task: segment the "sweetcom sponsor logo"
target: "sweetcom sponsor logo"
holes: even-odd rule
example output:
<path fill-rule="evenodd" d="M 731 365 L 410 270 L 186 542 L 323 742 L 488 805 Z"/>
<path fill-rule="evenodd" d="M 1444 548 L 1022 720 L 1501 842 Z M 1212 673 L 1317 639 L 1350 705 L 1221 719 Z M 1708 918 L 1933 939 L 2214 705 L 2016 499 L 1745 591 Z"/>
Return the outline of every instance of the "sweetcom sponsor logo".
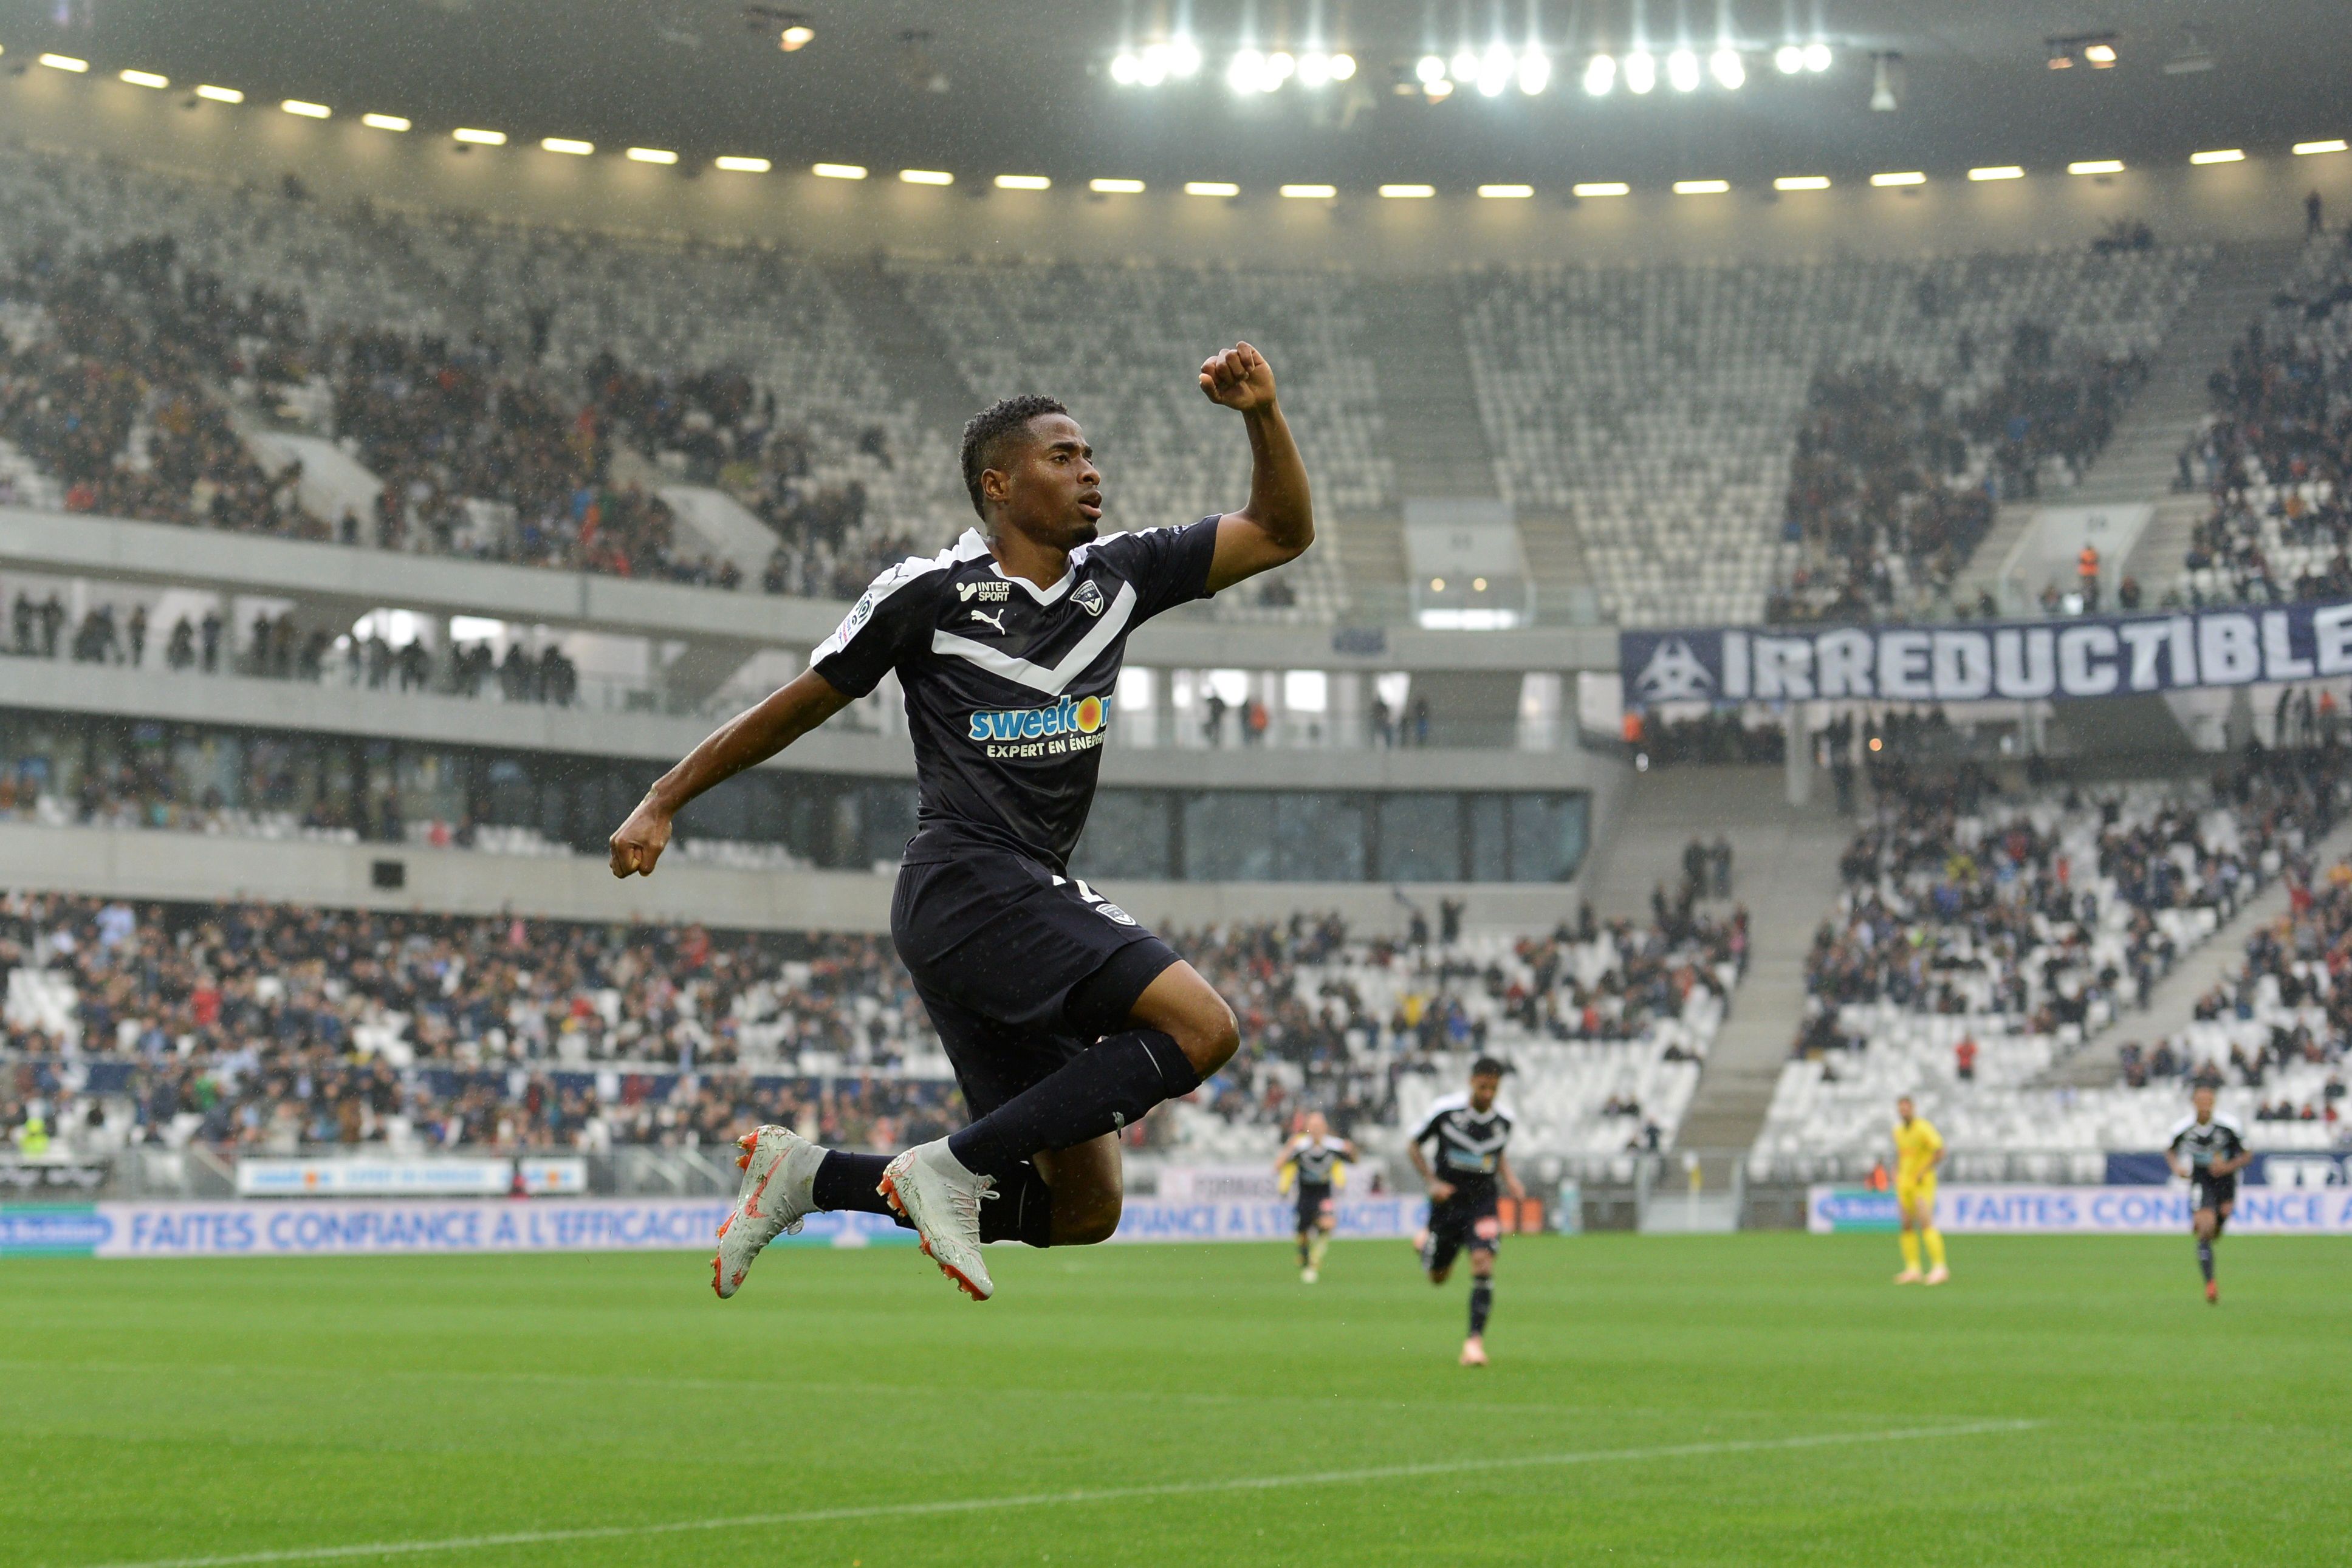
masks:
<path fill-rule="evenodd" d="M 983 745 L 990 758 L 1035 758 L 1062 756 L 1099 747 L 1107 738 L 1111 715 L 1110 696 L 1075 698 L 1066 695 L 1054 704 L 1039 707 L 974 711 L 969 718 L 968 739 Z"/>

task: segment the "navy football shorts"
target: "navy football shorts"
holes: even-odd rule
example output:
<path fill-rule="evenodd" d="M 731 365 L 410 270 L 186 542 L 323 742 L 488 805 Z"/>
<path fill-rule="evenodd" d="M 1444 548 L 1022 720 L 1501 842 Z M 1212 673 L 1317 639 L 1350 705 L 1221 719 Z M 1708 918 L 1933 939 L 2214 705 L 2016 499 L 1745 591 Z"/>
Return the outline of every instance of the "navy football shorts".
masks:
<path fill-rule="evenodd" d="M 1323 1217 L 1334 1207 L 1334 1189 L 1331 1185 L 1300 1183 L 1297 1187 L 1296 1197 L 1296 1228 L 1302 1233 L 1318 1228 Z"/>
<path fill-rule="evenodd" d="M 955 858 L 902 864 L 892 904 L 892 936 L 956 1072 L 970 1114 L 977 1119 L 1050 1074 L 1103 1036 L 1125 1029 L 1135 1000 L 1179 956 L 1166 943 L 1076 879 L 1060 876 L 1022 855 L 960 845 Z"/>
<path fill-rule="evenodd" d="M 1449 1267 L 1461 1250 L 1499 1251 L 1499 1222 L 1496 1187 L 1490 1182 L 1473 1186 L 1456 1179 L 1454 1196 L 1443 1202 L 1433 1202 L 1429 1209 L 1428 1238 L 1423 1255 L 1424 1270 L 1434 1273 Z"/>
<path fill-rule="evenodd" d="M 2209 1171 L 2200 1169 L 2191 1172 L 2191 1211 L 2218 1208 L 2233 1202 L 2237 1186 L 2236 1173 L 2221 1176 L 2212 1176 Z"/>

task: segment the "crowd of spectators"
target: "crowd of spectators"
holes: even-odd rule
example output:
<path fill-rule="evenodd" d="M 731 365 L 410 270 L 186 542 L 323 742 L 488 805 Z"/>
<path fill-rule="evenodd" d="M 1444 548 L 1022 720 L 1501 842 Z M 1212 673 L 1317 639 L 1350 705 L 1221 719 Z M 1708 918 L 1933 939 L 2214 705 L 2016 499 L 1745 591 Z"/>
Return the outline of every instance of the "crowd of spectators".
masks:
<path fill-rule="evenodd" d="M 359 462 L 384 482 L 369 523 L 347 513 L 339 528 L 342 543 L 360 543 L 363 526 L 376 546 L 731 588 L 740 580 L 730 564 L 688 546 L 667 503 L 641 485 L 613 482 L 614 409 L 601 401 L 602 382 L 572 390 L 530 371 L 510 373 L 499 345 L 481 339 L 460 346 L 441 336 L 371 330 L 333 333 L 316 350 L 333 381 L 333 427 Z M 489 502 L 508 510 L 480 517 L 467 503 Z"/>
<path fill-rule="evenodd" d="M 257 288 L 243 296 L 182 260 L 168 235 L 74 256 L 37 248 L 17 256 L 0 284 L 10 326 L 0 364 L 0 435 L 58 481 L 68 510 L 734 589 L 744 580 L 734 562 L 698 549 L 654 488 L 613 477 L 618 444 L 646 458 L 682 456 L 692 477 L 726 484 L 779 536 L 760 583 L 768 591 L 853 599 L 882 567 L 918 550 L 919 541 L 870 528 L 863 486 L 812 483 L 811 455 L 831 434 L 778 423 L 775 401 L 736 371 L 698 370 L 657 377 L 600 355 L 575 382 L 516 361 L 496 340 L 348 326 L 313 332 L 299 300 Z M 330 521 L 305 507 L 300 463 L 266 470 L 232 419 L 231 388 L 272 407 L 305 385 L 320 388 L 338 442 L 383 485 L 364 516 L 350 507 Z M 861 452 L 888 460 L 877 426 L 855 436 Z"/>
<path fill-rule="evenodd" d="M 938 1052 L 904 973 L 879 937 L 717 934 L 698 926 L 626 928 L 515 919 L 390 915 L 287 905 L 132 905 L 64 895 L 16 893 L 0 901 L 0 971 L 22 971 L 5 1024 L 15 1079 L 61 1058 L 108 1076 L 142 1142 L 196 1138 L 235 1147 L 404 1140 L 522 1147 L 719 1141 L 746 1118 L 816 1122 L 831 1139 L 856 1143 L 935 1136 L 945 1128 L 953 1088 L 939 1072 L 902 1071 Z"/>
<path fill-rule="evenodd" d="M 2211 510 L 2194 530 L 2183 564 L 2191 603 L 2352 597 L 2352 512 L 2347 512 L 2347 480 L 2352 478 L 2352 232 L 2340 246 L 2318 235 L 2267 317 L 2251 325 L 2207 382 L 2214 412 L 2179 455 L 2178 488 L 2209 492 Z"/>
<path fill-rule="evenodd" d="M 15 308 L 0 371 L 0 434 L 57 478 L 68 510 L 318 540 L 330 532 L 299 501 L 300 466 L 266 474 L 233 425 L 213 386 L 228 376 L 299 374 L 299 306 L 258 288 L 241 298 L 210 275 L 177 266 L 174 242 L 164 236 L 81 257 L 37 249 L 18 256 L 0 280 L 0 297 Z"/>
<path fill-rule="evenodd" d="M 0 901 L 0 987 L 8 997 L 0 1099 L 31 1100 L 68 1063 L 118 1108 L 118 1137 L 259 1148 L 379 1141 L 520 1147 L 721 1141 L 751 1119 L 816 1119 L 830 1138 L 881 1145 L 933 1134 L 959 1113 L 943 1060 L 908 979 L 884 939 L 364 912 L 290 905 L 146 905 L 19 891 Z M 1672 930 L 1580 915 L 1550 933 L 1477 944 L 1460 935 L 1460 906 L 1447 905 L 1435 933 L 1420 915 L 1404 937 L 1354 938 L 1336 915 L 1212 927 L 1172 939 L 1237 1009 L 1244 1049 L 1199 1095 L 1200 1109 L 1229 1124 L 1277 1128 L 1302 1107 L 1323 1108 L 1344 1133 L 1395 1120 L 1400 1076 L 1434 1071 L 1459 1054 L 1531 1041 L 1632 1041 L 1703 1009 L 1716 1019 L 1746 957 L 1747 917 L 1683 918 Z M 1697 1050 L 1674 1043 L 1665 1060 L 1694 1061 Z"/>
<path fill-rule="evenodd" d="M 1777 763 L 1785 759 L 1786 730 L 1780 722 L 1750 724 L 1743 710 L 1733 709 L 1679 718 L 1643 715 L 1626 737 L 1654 765 L 1712 763 Z"/>
<path fill-rule="evenodd" d="M 2038 496 L 2045 470 L 2077 480 L 2111 436 L 2121 406 L 2147 377 L 2144 358 L 2061 351 L 2050 327 L 2022 321 L 2014 328 L 2002 375 L 1983 395 L 1966 406 L 1951 406 L 1944 388 L 1882 364 L 1823 371 L 1813 379 L 1796 438 L 1783 524 L 1786 540 L 1801 547 L 1801 562 L 1767 601 L 1767 619 L 1778 622 L 1885 619 L 1922 603 L 1949 601 L 1962 570 L 1991 528 L 1998 498 Z M 1964 331 L 1958 348 L 1962 373 L 1973 368 L 1974 340 Z M 1961 603 L 1958 613 L 1992 613 L 1990 604 Z"/>
<path fill-rule="evenodd" d="M 1837 914 L 1820 927 L 1807 966 L 1808 1007 L 1797 1050 L 1838 1045 L 1840 1009 L 1883 1001 L 1906 1012 L 1998 1018 L 2038 1034 L 2094 1024 L 2094 1007 L 2140 1003 L 2179 955 L 2168 913 L 2204 908 L 2221 920 L 2334 824 L 2345 777 L 2344 754 L 2334 747 L 2271 750 L 2255 747 L 2215 773 L 2208 790 L 2140 794 L 2068 788 L 2021 800 L 2001 800 L 1979 769 L 1908 777 L 1881 791 L 1875 820 L 1856 836 L 1840 861 L 1845 887 Z"/>
<path fill-rule="evenodd" d="M 1959 421 L 1946 411 L 1944 389 L 1910 379 L 1888 366 L 1863 366 L 1817 374 L 1797 434 L 1783 528 L 1788 541 L 1804 546 L 1804 561 L 1768 602 L 1768 618 L 1777 621 L 1854 619 L 1888 613 L 1916 589 L 1945 592 L 1990 528 L 1994 506 L 1981 483 L 1968 484 L 1970 452 Z"/>
<path fill-rule="evenodd" d="M 2346 1088 L 2340 1071 L 2347 1040 L 2352 1040 L 2352 864 L 2340 862 L 2317 874 L 2308 860 L 2296 860 L 2288 869 L 2288 907 L 2284 915 L 2259 926 L 2247 940 L 2242 959 L 2193 1005 L 2194 1026 L 2177 1040 L 2158 1040 L 2152 1048 L 2128 1041 L 2119 1051 L 2122 1082 L 2133 1090 L 2170 1082 L 2254 1093 L 2253 1121 L 2341 1124 Z"/>
<path fill-rule="evenodd" d="M 2044 468 L 2054 467 L 2071 482 L 2077 482 L 2111 437 L 2122 407 L 2148 379 L 2148 361 L 2137 352 L 2112 355 L 2063 350 L 2049 327 L 2021 322 L 2013 330 L 2009 360 L 2001 379 L 1989 394 L 1960 413 L 1960 424 L 1970 441 L 1988 451 L 2004 496 L 2039 497 Z"/>
<path fill-rule="evenodd" d="M 149 657 L 152 625 L 144 604 L 136 603 L 123 615 L 111 601 L 89 606 L 69 639 L 62 635 L 68 613 L 54 591 L 38 601 L 20 589 L 8 609 L 9 639 L 0 649 L 17 657 L 139 668 L 156 667 L 404 693 L 415 692 L 562 706 L 573 705 L 580 694 L 579 668 L 559 642 L 549 641 L 534 651 L 520 640 L 508 642 L 502 657 L 491 639 L 446 643 L 440 651 L 415 632 L 395 644 L 374 623 L 341 634 L 315 625 L 304 631 L 291 612 L 257 614 L 241 646 L 231 642 L 227 623 L 216 609 L 177 618 Z"/>

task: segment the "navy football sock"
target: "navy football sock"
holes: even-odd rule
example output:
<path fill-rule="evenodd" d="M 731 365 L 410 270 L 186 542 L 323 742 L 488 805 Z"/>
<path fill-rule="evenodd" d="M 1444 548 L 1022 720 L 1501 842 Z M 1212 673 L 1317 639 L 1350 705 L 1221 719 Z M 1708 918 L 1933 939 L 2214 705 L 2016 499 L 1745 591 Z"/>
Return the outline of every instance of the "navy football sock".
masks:
<path fill-rule="evenodd" d="M 982 1241 L 1013 1240 L 1039 1249 L 1051 1246 L 1052 1191 L 1032 1164 L 1024 1163 L 1013 1175 L 1000 1181 L 993 1196 L 982 1201 L 980 1207 L 980 1234 Z"/>
<path fill-rule="evenodd" d="M 1159 1103 L 1191 1092 L 1202 1081 L 1171 1035 L 1155 1030 L 1137 1030 L 1105 1038 L 1036 1083 L 949 1138 L 950 1152 L 968 1169 L 1005 1181 L 1040 1150 L 1070 1148 L 1139 1121 Z"/>
<path fill-rule="evenodd" d="M 847 1210 L 898 1216 L 877 1188 L 891 1156 L 828 1150 L 813 1177 L 813 1206 L 819 1210 Z"/>
<path fill-rule="evenodd" d="M 2210 1283 L 2214 1277 L 2214 1255 L 2211 1240 L 2200 1239 L 2197 1248 L 2197 1255 L 2202 1277 L 2206 1282 Z"/>
<path fill-rule="evenodd" d="M 1469 1330 L 1471 1337 L 1478 1337 L 1482 1335 L 1491 1312 L 1494 1290 L 1490 1280 L 1474 1280 L 1469 1297 Z"/>

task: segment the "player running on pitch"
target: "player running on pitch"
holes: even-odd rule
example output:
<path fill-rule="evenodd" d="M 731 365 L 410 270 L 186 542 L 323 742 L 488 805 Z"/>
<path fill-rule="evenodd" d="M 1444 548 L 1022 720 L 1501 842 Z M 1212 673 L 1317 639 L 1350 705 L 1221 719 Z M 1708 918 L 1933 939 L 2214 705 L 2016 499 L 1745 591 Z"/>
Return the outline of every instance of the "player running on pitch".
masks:
<path fill-rule="evenodd" d="M 2201 1084 L 2192 1093 L 2192 1114 L 2175 1124 L 2167 1140 L 2166 1160 L 2175 1175 L 2190 1182 L 2193 1230 L 2197 1239 L 2197 1254 L 2209 1303 L 2218 1303 L 2218 1285 L 2215 1276 L 2214 1244 L 2222 1233 L 2233 1207 L 2238 1172 L 2252 1161 L 2238 1123 L 2215 1112 L 2215 1090 Z"/>
<path fill-rule="evenodd" d="M 1332 1136 L 1323 1112 L 1308 1112 L 1300 1134 L 1286 1144 L 1276 1165 L 1281 1190 L 1296 1186 L 1297 1247 L 1302 1282 L 1311 1284 L 1318 1281 L 1336 1222 L 1335 1188 L 1346 1180 L 1346 1166 L 1359 1160 L 1358 1151 L 1351 1142 Z"/>
<path fill-rule="evenodd" d="M 1459 1358 L 1465 1367 L 1488 1364 L 1482 1336 L 1492 1309 L 1494 1268 L 1501 1230 L 1497 1207 L 1498 1182 L 1518 1201 L 1526 1197 L 1522 1184 L 1509 1166 L 1504 1151 L 1516 1116 L 1497 1097 L 1507 1064 L 1483 1056 L 1472 1064 L 1469 1091 L 1442 1096 L 1432 1103 L 1407 1145 L 1412 1162 L 1426 1184 L 1430 1201 L 1429 1226 L 1418 1241 L 1423 1269 L 1433 1285 L 1447 1281 L 1456 1254 L 1467 1248 L 1474 1277 L 1469 1300 L 1469 1332 Z M 1438 1146 L 1435 1169 L 1424 1155 L 1423 1145 L 1433 1142 Z"/>
<path fill-rule="evenodd" d="M 1944 1239 L 1936 1224 L 1937 1170 L 1947 1148 L 1934 1125 L 1916 1113 L 1913 1099 L 1905 1095 L 1896 1102 L 1898 1120 L 1892 1133 L 1898 1157 L 1895 1188 L 1901 1221 L 1900 1246 L 1906 1268 L 1894 1278 L 1896 1284 L 1923 1282 L 1919 1267 L 1921 1242 L 1925 1243 L 1930 1266 L 1923 1283 L 1937 1286 L 1948 1281 Z"/>
<path fill-rule="evenodd" d="M 904 852 L 891 910 L 893 939 L 940 1035 L 974 1121 L 957 1134 L 890 1157 L 825 1150 L 778 1126 L 742 1138 L 744 1181 L 712 1260 L 717 1294 L 731 1296 L 761 1248 L 815 1209 L 895 1213 L 919 1232 L 925 1252 L 976 1301 L 994 1291 L 981 1244 L 1008 1239 L 1041 1246 L 1098 1243 L 1115 1231 L 1122 1206 L 1118 1131 L 1218 1071 L 1239 1044 L 1233 1011 L 1164 942 L 1068 873 L 1067 861 L 1088 815 L 1127 638 L 1150 617 L 1294 559 L 1314 541 L 1308 480 L 1264 356 L 1244 341 L 1205 361 L 1197 378 L 1205 396 L 1242 414 L 1254 464 L 1244 509 L 1191 524 L 1098 538 L 1104 483 L 1083 430 L 1058 401 L 1033 396 L 1001 400 L 965 425 L 961 466 L 980 525 L 932 559 L 913 558 L 881 574 L 793 681 L 719 728 L 656 783 L 610 841 L 614 874 L 651 874 L 685 804 L 814 729 L 896 670 L 904 692 L 919 789 L 919 829 Z"/>

